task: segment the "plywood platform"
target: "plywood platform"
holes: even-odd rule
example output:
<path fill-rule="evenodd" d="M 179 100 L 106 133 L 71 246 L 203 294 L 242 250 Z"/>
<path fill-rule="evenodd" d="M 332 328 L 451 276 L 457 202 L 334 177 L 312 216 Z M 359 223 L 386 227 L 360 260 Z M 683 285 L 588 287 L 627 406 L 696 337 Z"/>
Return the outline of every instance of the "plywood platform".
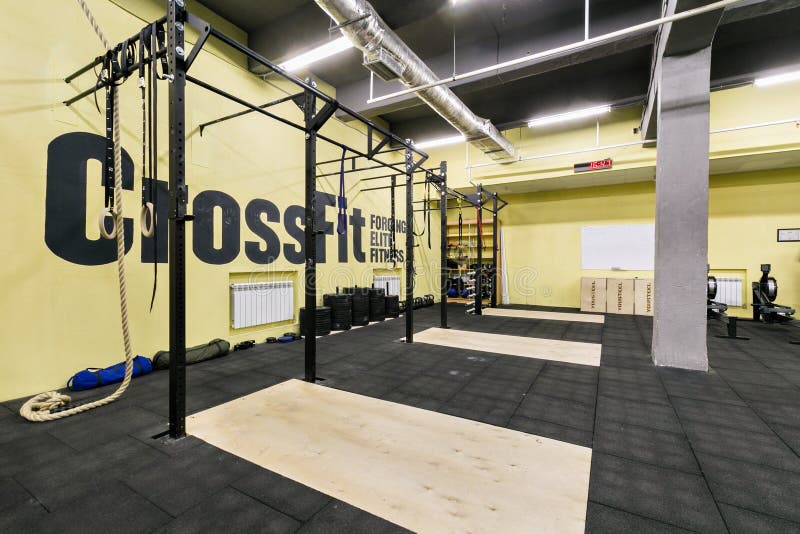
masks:
<path fill-rule="evenodd" d="M 426 343 L 430 344 L 484 352 L 549 360 L 593 366 L 600 366 L 601 344 L 576 342 L 486 333 L 451 329 L 431 328 L 422 332 L 414 334 L 414 342 Z"/>
<path fill-rule="evenodd" d="M 188 433 L 240 457 L 417 532 L 584 532 L 591 458 L 591 449 L 550 439 L 298 381 L 291 380 L 188 417 Z"/>
<path fill-rule="evenodd" d="M 501 308 L 487 308 L 482 310 L 482 315 L 517 318 L 536 319 L 561 321 L 580 322 L 603 324 L 605 321 L 605 317 L 600 315 L 560 312 L 552 312 L 532 310 L 525 310 Z"/>

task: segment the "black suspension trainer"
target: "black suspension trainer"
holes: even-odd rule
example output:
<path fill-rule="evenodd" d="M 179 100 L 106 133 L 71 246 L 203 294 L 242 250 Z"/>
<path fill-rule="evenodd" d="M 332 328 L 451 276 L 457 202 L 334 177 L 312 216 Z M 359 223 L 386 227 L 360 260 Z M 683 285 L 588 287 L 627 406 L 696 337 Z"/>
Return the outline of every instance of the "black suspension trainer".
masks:
<path fill-rule="evenodd" d="M 425 183 L 426 187 L 426 198 L 422 201 L 424 201 L 423 212 L 423 228 L 421 233 L 417 233 L 415 230 L 416 226 L 415 220 L 412 220 L 412 234 L 416 237 L 421 237 L 425 235 L 426 231 L 426 226 L 429 230 L 428 212 L 429 208 L 429 188 L 428 190 L 429 183 L 426 174 L 426 179 Z M 430 248 L 430 234 L 428 237 L 429 244 L 428 242 Z"/>
<path fill-rule="evenodd" d="M 148 143 L 150 130 L 148 121 L 149 117 L 148 110 L 149 82 L 146 76 L 145 51 L 146 47 L 145 43 L 149 36 L 147 30 L 142 30 L 140 34 L 138 51 L 139 55 L 138 83 L 141 93 L 142 127 L 141 164 L 141 204 L 142 208 L 140 222 L 142 234 L 146 237 L 150 237 L 154 234 L 156 218 L 153 201 L 153 184 L 148 185 L 148 177 L 152 178 L 152 161 Z"/>
<path fill-rule="evenodd" d="M 130 48 L 127 40 L 112 50 L 107 51 L 103 60 L 103 68 L 97 79 L 97 85 L 105 83 L 105 93 L 106 145 L 105 164 L 102 182 L 104 189 L 104 208 L 101 212 L 98 220 L 100 233 L 106 239 L 113 239 L 116 234 L 116 222 L 113 217 L 113 211 L 115 203 L 115 184 L 114 137 L 113 130 L 114 120 L 113 116 L 114 102 L 118 85 L 124 83 L 126 76 L 121 79 L 118 83 L 114 83 L 115 72 L 120 72 L 125 74 L 127 66 L 133 63 L 135 59 L 130 57 L 128 53 Z M 110 214 L 112 218 L 112 231 L 106 230 L 106 219 Z"/>
<path fill-rule="evenodd" d="M 104 200 L 104 206 L 108 211 L 114 208 L 114 150 L 113 127 L 113 113 L 114 91 L 111 83 L 107 83 L 105 91 L 105 105 L 106 149 L 103 185 L 105 189 Z M 100 75 L 101 80 L 103 75 L 107 76 L 108 80 L 113 80 L 113 74 L 114 70 L 113 66 L 115 62 L 113 52 L 109 51 L 105 55 L 103 63 L 103 74 Z"/>
<path fill-rule="evenodd" d="M 153 252 L 154 276 L 150 307 L 152 313 L 157 291 L 158 269 L 158 233 L 157 229 L 158 193 L 158 86 L 157 81 L 167 78 L 158 74 L 158 53 L 164 46 L 165 36 L 163 26 L 154 23 L 150 26 L 148 39 L 149 55 L 148 67 L 150 82 L 148 88 L 149 142 L 148 150 L 150 181 L 150 187 L 149 198 L 153 205 L 153 218 L 152 222 L 153 230 Z M 166 56 L 161 57 L 162 71 L 167 72 Z"/>

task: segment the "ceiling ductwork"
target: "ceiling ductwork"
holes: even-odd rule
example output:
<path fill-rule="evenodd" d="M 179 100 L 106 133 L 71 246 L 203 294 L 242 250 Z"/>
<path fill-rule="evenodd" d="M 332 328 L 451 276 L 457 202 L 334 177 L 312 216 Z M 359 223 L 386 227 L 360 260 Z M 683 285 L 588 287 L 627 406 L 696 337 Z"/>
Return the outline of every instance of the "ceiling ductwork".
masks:
<path fill-rule="evenodd" d="M 343 32 L 364 55 L 364 66 L 386 81 L 399 81 L 410 88 L 439 81 L 431 69 L 391 30 L 367 0 L 314 0 L 335 22 Z M 513 145 L 497 129 L 489 120 L 477 116 L 446 86 L 441 85 L 418 91 L 417 96 L 462 134 L 471 143 L 495 160 L 505 160 L 513 157 L 515 152 Z"/>

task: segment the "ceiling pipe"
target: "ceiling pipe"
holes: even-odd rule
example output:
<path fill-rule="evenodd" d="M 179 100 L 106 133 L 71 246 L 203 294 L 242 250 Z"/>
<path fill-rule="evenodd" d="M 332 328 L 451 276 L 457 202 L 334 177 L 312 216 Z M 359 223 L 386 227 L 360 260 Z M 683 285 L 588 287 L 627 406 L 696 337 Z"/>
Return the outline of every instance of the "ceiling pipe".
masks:
<path fill-rule="evenodd" d="M 666 24 L 675 22 L 752 0 L 719 0 L 717 2 L 674 14 L 626 28 L 540 52 L 535 53 L 448 77 L 411 87 L 407 89 L 371 98 L 366 103 L 371 104 L 377 103 L 415 93 L 424 91 L 428 89 L 521 65 L 536 64 L 545 60 L 571 53 L 590 49 L 596 46 L 615 41 L 634 35 L 645 33 Z"/>
<path fill-rule="evenodd" d="M 364 65 L 385 80 L 398 80 L 409 87 L 432 84 L 439 80 L 433 71 L 391 30 L 367 0 L 315 0 L 319 7 L 327 13 L 343 34 L 349 38 L 364 54 Z M 489 120 L 475 115 L 447 86 L 435 86 L 418 92 L 418 96 L 465 137 L 471 143 L 495 160 L 514 158 L 515 150 L 511 142 L 507 140 Z"/>
<path fill-rule="evenodd" d="M 630 147 L 635 146 L 642 147 L 642 143 L 639 139 L 638 141 L 601 146 L 594 146 L 566 151 L 553 153 L 524 156 L 520 155 L 511 162 L 512 163 L 551 158 L 584 153 L 605 151 L 613 149 Z M 788 124 L 794 124 L 800 127 L 800 117 L 796 118 L 784 119 L 774 121 L 744 125 L 712 130 L 709 131 L 709 135 L 734 132 Z M 470 165 L 467 158 L 465 165 L 465 169 L 469 171 L 472 169 L 498 165 L 498 162 L 490 162 L 474 164 Z"/>

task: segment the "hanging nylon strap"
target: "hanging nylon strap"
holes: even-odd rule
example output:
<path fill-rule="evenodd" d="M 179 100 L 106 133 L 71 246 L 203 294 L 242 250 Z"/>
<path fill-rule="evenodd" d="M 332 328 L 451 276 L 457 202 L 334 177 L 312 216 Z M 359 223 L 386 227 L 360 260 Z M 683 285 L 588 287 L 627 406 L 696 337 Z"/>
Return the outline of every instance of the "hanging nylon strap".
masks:
<path fill-rule="evenodd" d="M 458 237 L 459 245 L 458 243 L 459 249 L 462 245 L 463 235 L 463 230 L 462 207 L 461 200 L 459 197 L 458 202 Z"/>
<path fill-rule="evenodd" d="M 483 225 L 481 209 L 482 209 L 479 205 L 476 209 L 476 215 L 478 230 L 478 231 L 482 242 L 483 236 Z"/>
<path fill-rule="evenodd" d="M 149 29 L 143 29 L 140 33 L 138 52 L 139 57 L 138 80 L 138 86 L 141 91 L 142 129 L 141 172 L 142 207 L 140 217 L 140 228 L 144 237 L 152 237 L 155 229 L 155 214 L 152 193 L 153 185 L 147 186 L 147 177 L 151 175 L 148 171 L 149 156 L 148 147 L 148 108 L 147 104 L 148 86 L 145 75 L 145 42 L 149 37 Z"/>
<path fill-rule="evenodd" d="M 104 173 L 104 181 L 103 185 L 105 189 L 104 204 L 105 208 L 110 209 L 114 207 L 114 149 L 113 126 L 113 114 L 114 92 L 110 84 L 105 87 L 105 107 L 106 147 Z M 112 52 L 108 51 L 104 57 L 103 68 L 104 73 L 109 79 L 113 79 L 112 58 Z"/>
<path fill-rule="evenodd" d="M 158 169 L 157 165 L 158 149 L 157 137 L 158 111 L 157 82 L 159 78 L 158 72 L 157 53 L 160 47 L 160 43 L 158 35 L 158 26 L 154 23 L 150 28 L 149 42 L 150 54 L 148 66 L 150 75 L 149 96 L 149 120 L 150 142 L 149 151 L 150 157 L 151 197 L 154 208 L 153 229 L 153 256 L 154 276 L 150 307 L 151 313 L 153 308 L 157 290 L 158 266 L 158 233 L 156 229 L 157 221 L 155 215 L 158 205 Z"/>
<path fill-rule="evenodd" d="M 345 194 L 345 160 L 347 149 L 343 148 L 341 157 L 339 181 L 338 209 L 337 232 L 340 235 L 345 235 L 347 231 L 347 216 L 346 212 L 347 206 L 347 200 Z"/>
<path fill-rule="evenodd" d="M 429 249 L 431 249 L 431 201 L 430 190 L 431 178 L 429 173 L 426 177 L 426 199 L 425 206 L 427 221 L 427 244 Z"/>

